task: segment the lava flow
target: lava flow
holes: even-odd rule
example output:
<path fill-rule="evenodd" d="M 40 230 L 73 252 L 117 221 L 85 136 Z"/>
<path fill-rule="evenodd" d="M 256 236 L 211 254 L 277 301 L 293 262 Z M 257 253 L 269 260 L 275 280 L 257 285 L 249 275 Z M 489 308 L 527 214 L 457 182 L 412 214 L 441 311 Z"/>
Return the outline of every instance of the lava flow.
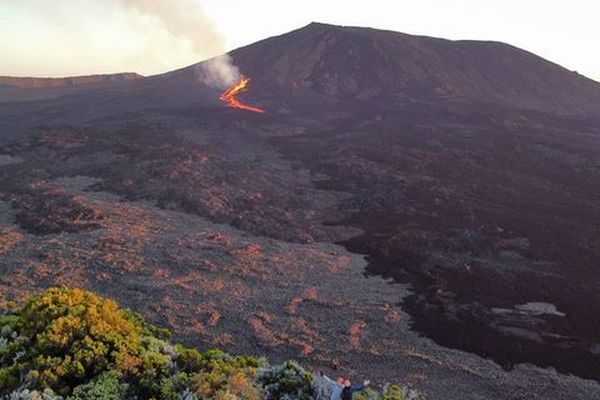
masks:
<path fill-rule="evenodd" d="M 248 85 L 250 81 L 250 78 L 242 77 L 242 79 L 234 85 L 223 92 L 220 96 L 220 100 L 225 102 L 232 108 L 236 108 L 259 113 L 265 113 L 265 110 L 260 108 L 247 105 L 242 103 L 237 97 L 240 93 L 248 91 Z"/>

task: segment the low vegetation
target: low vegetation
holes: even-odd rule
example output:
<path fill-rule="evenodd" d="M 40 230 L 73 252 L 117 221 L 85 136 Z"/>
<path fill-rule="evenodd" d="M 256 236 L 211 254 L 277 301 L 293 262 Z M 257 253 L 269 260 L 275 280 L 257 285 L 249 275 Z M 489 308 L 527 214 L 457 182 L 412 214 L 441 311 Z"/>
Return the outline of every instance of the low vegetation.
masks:
<path fill-rule="evenodd" d="M 128 310 L 119 308 L 115 302 L 80 289 L 53 288 L 32 297 L 21 308 L 8 303 L 0 303 L 3 309 L 0 315 L 0 397 L 9 400 L 84 400 L 99 399 L 114 400 L 125 399 L 196 400 L 204 399 L 219 400 L 277 400 L 281 399 L 300 400 L 318 398 L 317 393 L 323 393 L 316 378 L 293 360 L 280 365 L 270 365 L 266 360 L 242 356 L 232 356 L 219 350 L 203 352 L 170 343 L 168 331 L 148 324 L 142 317 Z M 359 400 L 399 400 L 420 398 L 418 394 L 397 385 L 390 385 L 381 393 L 370 389 L 356 396 Z"/>

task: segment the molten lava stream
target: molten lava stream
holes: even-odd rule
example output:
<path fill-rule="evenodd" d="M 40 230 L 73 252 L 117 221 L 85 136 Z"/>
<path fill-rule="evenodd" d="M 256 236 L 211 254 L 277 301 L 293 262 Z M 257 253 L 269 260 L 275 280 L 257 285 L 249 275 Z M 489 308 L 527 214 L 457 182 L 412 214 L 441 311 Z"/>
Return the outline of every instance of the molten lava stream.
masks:
<path fill-rule="evenodd" d="M 237 97 L 241 93 L 248 91 L 248 85 L 250 81 L 250 78 L 242 77 L 242 79 L 234 85 L 226 90 L 220 95 L 219 99 L 225 102 L 232 108 L 236 108 L 254 112 L 259 113 L 265 113 L 265 110 L 260 108 L 247 105 L 242 103 Z"/>

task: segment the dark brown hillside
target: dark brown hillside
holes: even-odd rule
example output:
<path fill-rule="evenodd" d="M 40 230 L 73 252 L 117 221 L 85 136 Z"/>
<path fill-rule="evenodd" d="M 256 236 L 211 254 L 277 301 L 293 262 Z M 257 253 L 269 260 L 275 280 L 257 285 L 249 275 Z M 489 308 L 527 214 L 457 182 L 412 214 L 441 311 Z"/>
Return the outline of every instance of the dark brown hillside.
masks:
<path fill-rule="evenodd" d="M 451 99 L 478 102 L 497 102 L 514 107 L 569 114 L 592 112 L 600 114 L 600 84 L 527 52 L 504 43 L 475 41 L 454 41 L 365 28 L 343 27 L 314 23 L 302 29 L 234 51 L 232 54 L 244 72 L 255 78 L 257 88 L 313 91 L 341 100 L 350 99 L 400 103 L 411 100 Z"/>
<path fill-rule="evenodd" d="M 273 112 L 332 112 L 383 109 L 393 110 L 411 103 L 428 104 L 442 102 L 448 106 L 453 104 L 470 112 L 477 109 L 485 113 L 487 105 L 494 104 L 507 108 L 530 110 L 561 115 L 600 114 L 600 84 L 525 51 L 503 43 L 475 41 L 454 41 L 365 28 L 344 27 L 313 23 L 298 30 L 235 50 L 231 54 L 240 71 L 252 78 L 252 90 L 245 96 L 268 107 Z M 68 78 L 58 80 L 26 78 L 19 85 L 42 87 L 37 89 L 0 88 L 0 101 L 33 100 L 61 97 L 60 101 L 69 114 L 64 116 L 65 120 L 83 120 L 111 115 L 118 111 L 123 113 L 148 109 L 188 106 L 218 107 L 218 89 L 206 87 L 200 78 L 202 62 L 176 71 L 141 79 L 131 74 Z M 66 90 L 71 87 L 86 87 L 85 91 Z M 104 84 L 94 84 L 99 79 Z"/>

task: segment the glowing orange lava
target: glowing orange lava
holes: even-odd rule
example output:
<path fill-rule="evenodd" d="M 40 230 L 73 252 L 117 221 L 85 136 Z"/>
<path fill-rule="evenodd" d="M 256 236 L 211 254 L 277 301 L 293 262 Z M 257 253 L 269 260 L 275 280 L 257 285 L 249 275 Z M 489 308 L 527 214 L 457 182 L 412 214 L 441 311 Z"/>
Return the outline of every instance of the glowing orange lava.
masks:
<path fill-rule="evenodd" d="M 247 105 L 238 100 L 237 96 L 242 93 L 248 91 L 248 85 L 250 81 L 250 78 L 242 77 L 242 79 L 234 85 L 223 92 L 220 96 L 220 100 L 225 102 L 232 108 L 236 108 L 254 112 L 259 113 L 265 113 L 265 110 L 260 108 Z"/>

